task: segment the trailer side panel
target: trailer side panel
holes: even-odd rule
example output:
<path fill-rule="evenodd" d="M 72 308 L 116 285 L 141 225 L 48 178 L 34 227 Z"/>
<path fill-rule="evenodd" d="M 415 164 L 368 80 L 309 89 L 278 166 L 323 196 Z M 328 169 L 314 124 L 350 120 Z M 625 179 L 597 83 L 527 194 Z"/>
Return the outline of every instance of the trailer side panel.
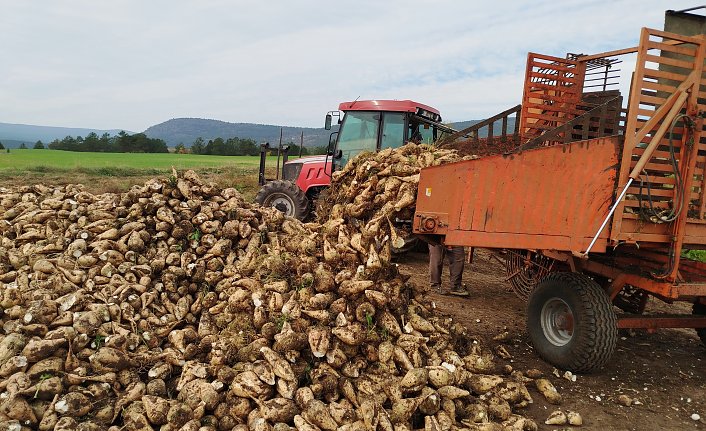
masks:
<path fill-rule="evenodd" d="M 518 248 L 551 249 L 576 252 L 584 251 L 606 216 L 613 201 L 618 164 L 621 147 L 619 137 L 609 137 L 529 150 L 519 154 L 494 156 L 425 169 L 421 173 L 414 228 L 416 233 L 446 234 L 446 244 L 497 248 Z M 607 229 L 601 234 L 594 251 L 605 251 L 608 235 Z M 433 232 L 430 220 L 443 214 Z"/>

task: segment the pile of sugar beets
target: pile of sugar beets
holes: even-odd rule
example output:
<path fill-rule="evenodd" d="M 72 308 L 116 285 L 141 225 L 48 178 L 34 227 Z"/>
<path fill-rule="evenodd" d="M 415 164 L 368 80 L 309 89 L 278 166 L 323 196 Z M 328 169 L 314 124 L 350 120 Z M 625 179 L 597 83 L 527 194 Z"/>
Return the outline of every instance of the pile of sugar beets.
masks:
<path fill-rule="evenodd" d="M 464 327 L 434 313 L 422 287 L 411 285 L 390 260 L 389 247 L 402 239 L 392 220 L 414 205 L 419 168 L 460 159 L 453 151 L 410 145 L 360 157 L 335 176 L 339 192 L 326 222 L 306 224 L 249 203 L 233 188 L 222 189 L 189 171 L 137 186 L 122 194 L 91 195 L 79 185 L 55 187 L 36 185 L 0 190 L 0 430 L 294 430 L 535 430 L 535 422 L 516 413 L 533 401 L 520 375 L 501 377 L 493 354 L 472 342 Z"/>

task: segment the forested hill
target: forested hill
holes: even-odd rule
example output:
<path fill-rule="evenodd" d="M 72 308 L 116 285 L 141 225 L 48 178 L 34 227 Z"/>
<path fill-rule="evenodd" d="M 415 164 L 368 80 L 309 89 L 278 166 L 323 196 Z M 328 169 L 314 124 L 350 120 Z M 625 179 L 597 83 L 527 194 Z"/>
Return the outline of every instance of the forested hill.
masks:
<path fill-rule="evenodd" d="M 206 141 L 220 137 L 224 139 L 235 137 L 254 140 L 258 143 L 267 142 L 275 145 L 279 142 L 281 126 L 283 131 L 283 143 L 292 142 L 299 145 L 301 133 L 304 132 L 304 147 L 321 147 L 327 145 L 331 131 L 320 128 L 308 128 L 247 123 L 233 123 L 217 120 L 193 118 L 176 118 L 150 127 L 144 132 L 148 137 L 163 139 L 171 148 L 182 143 L 188 148 L 199 136 Z M 479 119 L 450 124 L 454 128 L 459 130 L 481 121 Z M 508 131 L 512 131 L 514 127 L 514 117 L 510 117 L 508 124 Z M 500 133 L 500 123 L 496 124 L 495 134 Z M 486 128 L 478 135 L 485 136 Z"/>
<path fill-rule="evenodd" d="M 44 143 L 50 142 L 56 139 L 62 139 L 68 136 L 77 137 L 77 136 L 86 137 L 92 132 L 100 136 L 106 133 L 112 136 L 116 135 L 123 129 L 106 130 L 82 128 L 59 127 L 4 123 L 0 123 L 0 141 L 5 147 L 12 148 L 18 147 L 23 143 L 27 146 L 31 147 L 31 145 L 40 140 Z M 131 134 L 134 132 L 127 132 Z"/>
<path fill-rule="evenodd" d="M 196 139 L 200 137 L 207 141 L 220 137 L 226 140 L 230 138 L 251 139 L 257 143 L 268 142 L 275 146 L 279 141 L 281 126 L 283 130 L 283 142 L 299 144 L 301 133 L 304 133 L 304 147 L 326 147 L 331 132 L 321 128 L 308 128 L 247 123 L 231 123 L 217 120 L 193 118 L 176 118 L 150 127 L 144 131 L 147 137 L 161 139 L 166 142 L 168 146 L 175 147 L 182 142 L 187 148 L 191 146 Z M 77 128 L 55 127 L 0 123 L 0 141 L 5 147 L 16 148 L 23 144 L 30 147 L 39 140 L 46 144 L 56 139 L 60 140 L 68 136 L 75 137 L 85 137 L 92 133 L 101 136 L 105 133 L 115 137 L 121 130 L 104 130 Z M 450 124 L 453 128 L 460 130 L 481 120 L 473 120 Z M 511 117 L 508 122 L 508 130 L 513 130 L 515 118 Z M 495 125 L 495 134 L 500 133 L 500 122 Z M 485 127 L 479 135 L 485 136 Z"/>
<path fill-rule="evenodd" d="M 218 120 L 191 118 L 176 118 L 150 127 L 143 132 L 150 138 L 158 138 L 163 140 L 172 147 L 182 143 L 188 148 L 199 136 L 206 141 L 220 137 L 224 139 L 235 137 L 254 140 L 259 143 L 268 142 L 275 145 L 279 143 L 280 131 L 282 126 L 283 143 L 291 142 L 299 144 L 302 131 L 304 135 L 304 147 L 326 146 L 331 132 L 321 128 L 308 128 L 247 123 L 231 123 Z"/>

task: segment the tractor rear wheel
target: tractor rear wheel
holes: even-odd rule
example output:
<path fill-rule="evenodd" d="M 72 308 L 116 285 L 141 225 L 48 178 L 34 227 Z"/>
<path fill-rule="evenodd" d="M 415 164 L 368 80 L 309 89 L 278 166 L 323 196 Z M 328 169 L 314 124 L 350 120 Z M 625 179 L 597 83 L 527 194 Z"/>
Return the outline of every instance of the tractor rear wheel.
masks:
<path fill-rule="evenodd" d="M 305 193 L 293 182 L 284 180 L 276 180 L 267 183 L 260 189 L 256 196 L 255 201 L 261 205 L 276 208 L 288 216 L 296 218 L 303 221 L 309 213 L 309 201 Z"/>
<path fill-rule="evenodd" d="M 699 302 L 696 302 L 693 306 L 693 315 L 706 315 L 706 305 Z M 697 328 L 696 331 L 702 342 L 706 347 L 706 328 Z"/>
<path fill-rule="evenodd" d="M 616 347 L 618 334 L 616 317 L 609 297 L 599 285 L 587 276 L 579 273 L 557 272 L 546 276 L 531 293 L 528 304 L 527 315 L 527 328 L 534 347 L 541 357 L 561 369 L 577 372 L 590 372 L 600 368 L 608 362 Z"/>

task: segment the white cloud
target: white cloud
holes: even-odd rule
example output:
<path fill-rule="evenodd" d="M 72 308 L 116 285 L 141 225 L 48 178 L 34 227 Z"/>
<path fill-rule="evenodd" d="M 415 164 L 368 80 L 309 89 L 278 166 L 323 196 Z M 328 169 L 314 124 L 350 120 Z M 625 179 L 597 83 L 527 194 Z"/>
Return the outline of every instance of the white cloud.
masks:
<path fill-rule="evenodd" d="M 339 102 L 357 98 L 410 98 L 439 108 L 447 121 L 485 118 L 520 102 L 527 51 L 534 51 L 562 57 L 567 51 L 593 53 L 636 45 L 641 26 L 662 28 L 665 4 L 656 0 L 489 2 L 408 0 L 339 2 L 297 1 L 252 2 L 216 0 L 195 2 L 174 0 L 102 2 L 84 0 L 16 2 L 2 0 L 0 51 L 4 54 L 0 79 L 0 121 L 46 125 L 125 129 L 140 131 L 156 123 L 180 116 L 205 117 L 227 121 L 312 126 L 320 126 L 325 112 L 338 106 Z M 692 6 L 685 0 L 670 3 L 673 8 Z"/>

